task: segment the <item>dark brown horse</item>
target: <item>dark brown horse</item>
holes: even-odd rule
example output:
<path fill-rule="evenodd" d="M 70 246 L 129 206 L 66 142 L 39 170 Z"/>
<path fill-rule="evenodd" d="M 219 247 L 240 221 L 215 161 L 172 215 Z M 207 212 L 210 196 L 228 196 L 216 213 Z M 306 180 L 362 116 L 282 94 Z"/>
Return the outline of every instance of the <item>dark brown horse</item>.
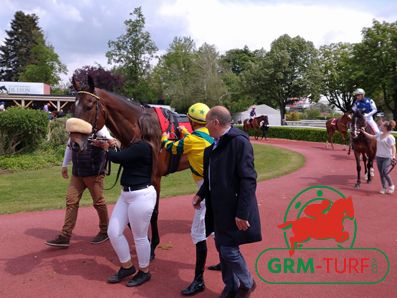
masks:
<path fill-rule="evenodd" d="M 135 136 L 140 135 L 138 120 L 141 113 L 147 109 L 155 115 L 153 109 L 144 107 L 138 103 L 129 100 L 123 97 L 107 91 L 95 87 L 93 79 L 89 76 L 88 83 L 84 85 L 76 81 L 73 77 L 72 82 L 73 86 L 77 92 L 74 111 L 74 117 L 79 118 L 91 123 L 94 133 L 99 130 L 105 125 L 109 128 L 115 138 L 121 142 L 122 147 L 127 147 Z M 154 256 L 154 251 L 156 247 L 160 242 L 157 222 L 158 217 L 160 190 L 160 183 L 161 177 L 168 174 L 170 155 L 166 150 L 160 150 L 157 169 L 152 182 L 157 192 L 157 198 L 156 205 L 151 220 L 151 228 L 152 232 L 151 243 L 151 249 L 152 259 Z M 81 149 L 85 147 L 88 139 L 88 135 L 74 134 L 73 140 Z M 183 170 L 189 168 L 189 165 L 186 157 L 182 156 L 177 167 L 177 171 Z M 154 121 L 158 121 L 157 117 L 153 117 Z"/>
<path fill-rule="evenodd" d="M 261 115 L 252 119 L 245 119 L 243 123 L 243 130 L 248 133 L 249 129 L 253 130 L 255 139 L 257 140 L 258 139 L 261 132 L 262 132 L 261 127 L 261 122 L 264 121 L 266 125 L 269 125 L 268 118 L 266 115 Z"/>
<path fill-rule="evenodd" d="M 331 143 L 331 147 L 333 151 L 334 149 L 333 142 L 333 138 L 334 134 L 338 131 L 341 134 L 343 142 L 346 144 L 347 137 L 346 139 L 346 137 L 348 129 L 348 126 L 352 119 L 352 114 L 349 112 L 343 114 L 340 118 L 333 118 L 326 121 L 327 139 L 326 146 L 328 149 L 328 143 Z M 350 152 L 350 146 L 349 148 L 349 154 Z"/>
<path fill-rule="evenodd" d="M 366 132 L 373 133 L 369 126 L 366 122 L 362 114 L 358 111 L 353 113 L 352 121 L 351 134 L 352 144 L 352 148 L 354 152 L 356 162 L 357 176 L 357 181 L 355 185 L 355 189 L 359 189 L 361 184 L 360 177 L 361 168 L 360 161 L 360 157 L 361 155 L 364 165 L 365 173 L 367 176 L 367 183 L 370 183 L 373 175 L 374 175 L 373 162 L 375 158 L 377 148 L 377 144 L 376 139 L 371 139 L 367 137 L 361 132 L 361 128 L 365 128 Z"/>

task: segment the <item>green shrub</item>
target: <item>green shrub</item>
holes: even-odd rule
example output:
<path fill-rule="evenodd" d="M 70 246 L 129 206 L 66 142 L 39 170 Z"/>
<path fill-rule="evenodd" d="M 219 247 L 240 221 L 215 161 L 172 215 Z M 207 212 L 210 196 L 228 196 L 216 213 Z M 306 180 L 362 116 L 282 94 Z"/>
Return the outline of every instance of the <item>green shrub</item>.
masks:
<path fill-rule="evenodd" d="M 36 149 L 46 136 L 48 123 L 48 116 L 45 112 L 36 110 L 17 108 L 19 107 L 12 107 L 1 113 L 0 114 L 0 154 L 15 154 L 15 153 L 32 151 Z"/>
<path fill-rule="evenodd" d="M 0 156 L 0 169 L 9 170 L 32 170 L 44 168 L 56 165 L 60 165 L 63 159 L 65 147 L 65 144 L 54 147 L 45 142 L 40 145 L 39 149 L 34 152 L 21 154 L 7 155 Z"/>
<path fill-rule="evenodd" d="M 286 113 L 285 117 L 287 121 L 299 121 L 301 118 L 301 114 L 298 112 L 289 112 L 291 113 Z"/>
<path fill-rule="evenodd" d="M 57 118 L 49 122 L 47 140 L 51 146 L 55 147 L 60 145 L 64 145 L 67 143 L 69 136 L 65 128 L 65 124 L 67 119 L 64 117 L 62 118 Z"/>
<path fill-rule="evenodd" d="M 321 114 L 319 110 L 317 109 L 307 109 L 303 114 L 303 116 L 302 114 L 303 119 L 308 119 L 312 120 L 316 119 L 321 116 Z"/>

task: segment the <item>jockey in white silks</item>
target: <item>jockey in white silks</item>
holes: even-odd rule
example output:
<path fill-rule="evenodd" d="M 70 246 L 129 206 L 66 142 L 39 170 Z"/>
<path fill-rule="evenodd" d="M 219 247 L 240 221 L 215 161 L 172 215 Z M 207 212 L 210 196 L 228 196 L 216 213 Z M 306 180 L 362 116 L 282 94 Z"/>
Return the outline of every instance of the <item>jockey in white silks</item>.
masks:
<path fill-rule="evenodd" d="M 373 131 L 375 134 L 379 134 L 380 132 L 378 127 L 376 123 L 373 118 L 373 114 L 377 113 L 377 108 L 373 100 L 369 98 L 365 97 L 365 92 L 362 88 L 358 88 L 353 92 L 353 96 L 355 96 L 356 100 L 353 105 L 352 109 L 355 113 L 355 111 L 360 111 L 363 115 L 366 121 L 371 127 Z"/>

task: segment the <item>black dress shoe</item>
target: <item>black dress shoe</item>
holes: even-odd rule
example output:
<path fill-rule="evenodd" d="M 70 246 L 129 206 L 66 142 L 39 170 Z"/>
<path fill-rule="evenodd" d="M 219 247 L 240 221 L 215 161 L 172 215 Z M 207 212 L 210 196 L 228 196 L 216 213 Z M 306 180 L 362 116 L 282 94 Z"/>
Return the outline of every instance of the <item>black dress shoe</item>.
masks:
<path fill-rule="evenodd" d="M 133 275 L 136 271 L 135 267 L 133 266 L 127 269 L 126 269 L 122 267 L 119 270 L 115 275 L 109 277 L 107 281 L 109 283 L 118 283 L 123 279 L 128 276 Z"/>
<path fill-rule="evenodd" d="M 256 288 L 256 284 L 254 280 L 251 288 L 240 287 L 237 291 L 235 297 L 236 298 L 248 298 L 251 294 Z"/>
<path fill-rule="evenodd" d="M 188 287 L 181 291 L 181 294 L 185 296 L 192 296 L 198 293 L 203 291 L 205 289 L 205 285 L 203 280 L 197 280 L 195 279 Z"/>
<path fill-rule="evenodd" d="M 127 283 L 127 287 L 135 287 L 143 284 L 151 279 L 151 275 L 150 272 L 148 272 L 146 273 L 140 270 L 139 270 L 137 274 L 130 280 Z"/>
<path fill-rule="evenodd" d="M 209 266 L 208 269 L 214 271 L 221 271 L 221 263 L 217 263 L 219 264 Z"/>

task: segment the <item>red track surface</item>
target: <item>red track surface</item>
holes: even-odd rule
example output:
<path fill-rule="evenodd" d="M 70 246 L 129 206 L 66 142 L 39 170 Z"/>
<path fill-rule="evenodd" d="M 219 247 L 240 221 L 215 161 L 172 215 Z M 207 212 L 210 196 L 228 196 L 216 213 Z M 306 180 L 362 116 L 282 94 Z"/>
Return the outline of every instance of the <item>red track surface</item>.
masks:
<path fill-rule="evenodd" d="M 118 269 L 118 262 L 109 242 L 99 245 L 92 245 L 88 242 L 97 232 L 97 217 L 93 207 L 81 208 L 71 245 L 68 249 L 56 249 L 45 246 L 43 241 L 55 237 L 63 222 L 64 210 L 4 215 L 0 216 L 0 297 L 180 297 L 179 293 L 192 279 L 194 272 L 194 248 L 190 238 L 190 225 L 193 212 L 190 195 L 161 200 L 159 225 L 163 249 L 157 248 L 155 261 L 151 263 L 152 281 L 136 289 L 124 287 L 125 283 L 110 285 L 105 282 L 106 278 Z M 376 192 L 381 188 L 378 173 L 370 186 L 363 182 L 361 189 L 357 191 L 353 189 L 355 181 L 355 163 L 352 156 L 348 157 L 338 144 L 335 151 L 325 149 L 324 144 L 281 140 L 272 140 L 267 143 L 289 149 L 303 154 L 307 160 L 305 166 L 292 174 L 263 182 L 258 184 L 257 194 L 260 207 L 264 240 L 257 244 L 242 246 L 242 250 L 252 273 L 254 273 L 255 260 L 260 252 L 267 248 L 276 247 L 285 247 L 283 235 L 277 227 L 283 220 L 285 210 L 292 199 L 300 190 L 313 185 L 328 185 L 341 190 L 344 194 L 353 196 L 355 212 L 358 224 L 358 231 L 355 247 L 375 247 L 384 251 L 390 257 L 391 271 L 385 281 L 375 285 L 270 285 L 263 282 L 255 275 L 257 288 L 252 297 L 397 297 L 397 229 L 395 224 L 397 211 L 397 195 L 381 195 Z M 195 297 L 217 297 L 223 288 L 220 272 L 206 271 L 205 278 L 207 289 Z M 207 264 L 214 264 L 218 260 L 213 241 L 209 240 L 209 254 Z M 397 181 L 397 169 L 392 174 L 395 184 Z M 127 235 L 131 243 L 131 236 Z"/>

